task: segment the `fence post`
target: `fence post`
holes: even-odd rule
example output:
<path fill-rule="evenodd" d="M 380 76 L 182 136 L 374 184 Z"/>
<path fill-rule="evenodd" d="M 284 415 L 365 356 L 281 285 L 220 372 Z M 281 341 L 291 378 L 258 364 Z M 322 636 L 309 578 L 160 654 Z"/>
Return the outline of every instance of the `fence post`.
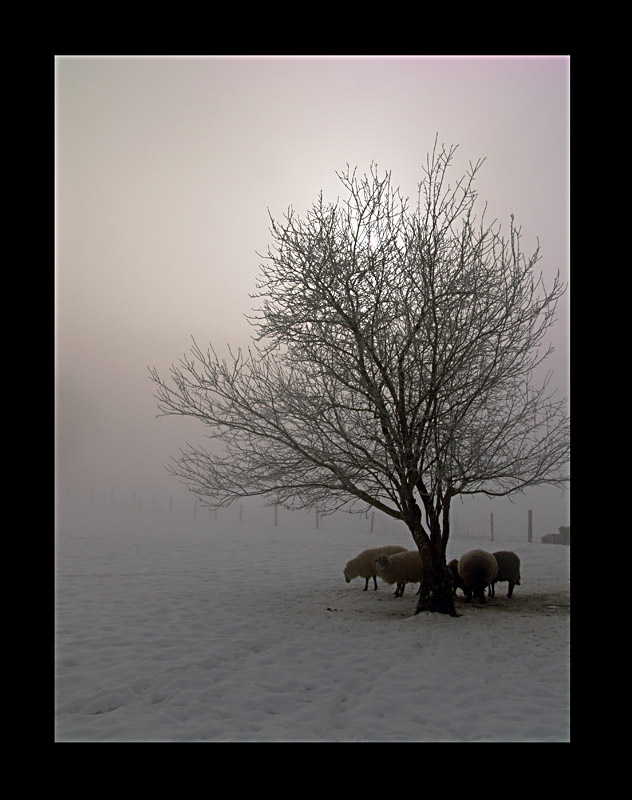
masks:
<path fill-rule="evenodd" d="M 532 510 L 528 510 L 528 542 L 531 543 L 532 541 L 533 517 L 533 514 Z"/>
<path fill-rule="evenodd" d="M 493 543 L 494 539 L 494 517 L 493 513 L 490 514 L 491 530 L 491 540 Z"/>
<path fill-rule="evenodd" d="M 370 533 L 373 533 L 374 527 L 374 511 L 372 511 L 371 514 Z"/>

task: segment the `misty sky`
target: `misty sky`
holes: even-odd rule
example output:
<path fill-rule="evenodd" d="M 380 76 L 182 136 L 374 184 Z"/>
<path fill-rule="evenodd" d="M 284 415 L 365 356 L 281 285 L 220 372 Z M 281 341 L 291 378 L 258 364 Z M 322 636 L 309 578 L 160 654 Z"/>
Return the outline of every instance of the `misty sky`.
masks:
<path fill-rule="evenodd" d="M 522 227 L 524 251 L 529 255 L 540 241 L 542 259 L 538 265 L 550 282 L 557 270 L 569 281 L 569 57 L 56 57 L 56 278 L 57 470 L 59 486 L 178 488 L 176 479 L 166 476 L 164 465 L 185 439 L 202 438 L 203 430 L 184 419 L 158 418 L 146 365 L 156 365 L 163 374 L 188 349 L 192 334 L 201 345 L 247 344 L 251 329 L 243 316 L 251 311 L 260 258 L 270 242 L 268 212 L 278 218 L 291 205 L 302 215 L 322 190 L 326 200 L 335 200 L 342 190 L 335 173 L 349 164 L 366 173 L 372 161 L 392 173 L 393 183 L 414 200 L 422 166 L 438 132 L 440 142 L 459 145 L 452 178 L 461 177 L 469 161 L 487 157 L 476 184 L 490 220 L 496 216 L 507 231 L 511 212 Z M 561 305 L 551 366 L 563 394 L 568 393 L 568 294 Z"/>

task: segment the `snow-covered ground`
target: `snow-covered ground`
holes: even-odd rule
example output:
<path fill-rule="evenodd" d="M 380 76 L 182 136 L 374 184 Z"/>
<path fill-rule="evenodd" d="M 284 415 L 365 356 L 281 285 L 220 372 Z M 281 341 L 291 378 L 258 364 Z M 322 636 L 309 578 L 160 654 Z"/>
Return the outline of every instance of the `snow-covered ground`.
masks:
<path fill-rule="evenodd" d="M 508 600 L 503 582 L 486 604 L 457 602 L 460 618 L 431 614 L 414 615 L 416 587 L 408 586 L 404 598 L 394 598 L 393 589 L 378 581 L 378 590 L 364 592 L 362 578 L 346 584 L 341 573 L 347 560 L 363 549 L 389 543 L 414 546 L 404 526 L 388 534 L 359 529 L 339 530 L 330 521 L 318 530 L 280 520 L 278 525 L 215 521 L 207 512 L 194 519 L 130 509 L 76 507 L 63 502 L 58 509 L 56 546 L 56 742 L 198 742 L 205 741 L 350 742 L 559 742 L 570 741 L 570 547 L 504 540 L 500 531 L 494 542 L 454 538 L 449 545 L 449 559 L 475 547 L 514 550 L 522 560 L 522 583 Z"/>

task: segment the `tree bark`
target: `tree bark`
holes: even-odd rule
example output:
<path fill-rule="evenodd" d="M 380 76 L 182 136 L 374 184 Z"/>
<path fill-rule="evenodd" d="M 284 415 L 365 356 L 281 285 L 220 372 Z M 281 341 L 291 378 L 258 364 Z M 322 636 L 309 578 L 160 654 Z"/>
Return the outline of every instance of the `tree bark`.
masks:
<path fill-rule="evenodd" d="M 416 614 L 425 611 L 443 613 L 454 617 L 458 616 L 454 603 L 454 598 L 451 578 L 444 559 L 442 563 L 433 563 L 427 580 L 421 584 Z"/>
<path fill-rule="evenodd" d="M 423 527 L 421 520 L 421 510 L 413 499 L 410 505 L 410 514 L 409 527 L 419 550 L 429 565 L 427 576 L 420 584 L 419 597 L 416 614 L 426 611 L 447 614 L 454 617 L 458 616 L 454 603 L 454 596 L 452 588 L 452 580 L 447 567 L 445 552 L 449 530 L 444 531 L 444 536 L 438 525 L 436 514 L 432 520 L 436 529 L 427 534 Z M 448 513 L 444 517 L 444 526 L 448 522 Z"/>

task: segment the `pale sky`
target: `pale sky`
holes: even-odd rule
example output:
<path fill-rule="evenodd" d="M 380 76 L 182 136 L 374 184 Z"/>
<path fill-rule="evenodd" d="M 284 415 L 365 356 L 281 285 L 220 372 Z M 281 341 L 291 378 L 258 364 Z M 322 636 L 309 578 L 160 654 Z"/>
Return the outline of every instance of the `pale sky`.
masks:
<path fill-rule="evenodd" d="M 251 311 L 260 258 L 270 242 L 268 210 L 278 218 L 290 205 L 303 214 L 323 190 L 326 200 L 335 200 L 342 190 L 335 173 L 349 164 L 363 174 L 374 160 L 412 200 L 437 132 L 441 143 L 459 145 L 452 176 L 459 179 L 470 161 L 487 158 L 476 184 L 481 200 L 507 231 L 511 212 L 522 227 L 524 249 L 529 255 L 540 241 L 543 274 L 569 279 L 569 57 L 348 57 L 61 57 L 56 57 L 56 263 L 57 473 L 60 486 L 165 487 L 178 491 L 177 480 L 165 475 L 164 465 L 186 438 L 201 438 L 205 431 L 185 420 L 158 418 L 146 367 L 153 364 L 162 373 L 188 349 L 192 334 L 201 345 L 247 344 L 250 330 L 243 316 Z M 568 294 L 560 307 L 552 366 L 562 393 L 568 393 Z"/>

